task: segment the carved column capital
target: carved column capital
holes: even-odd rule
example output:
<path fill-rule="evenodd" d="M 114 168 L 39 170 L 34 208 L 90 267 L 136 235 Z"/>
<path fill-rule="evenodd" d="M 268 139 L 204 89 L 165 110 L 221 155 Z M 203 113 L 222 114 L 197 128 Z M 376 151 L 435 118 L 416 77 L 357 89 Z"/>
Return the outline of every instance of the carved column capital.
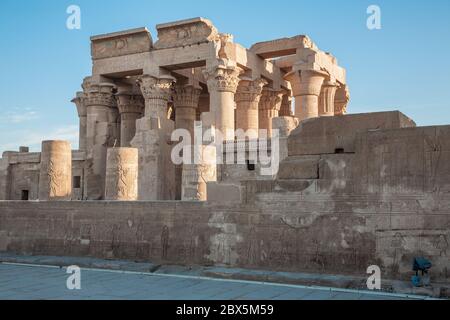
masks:
<path fill-rule="evenodd" d="M 139 114 L 144 112 L 145 104 L 143 96 L 141 95 L 130 93 L 121 93 L 116 95 L 116 97 L 118 108 L 120 114 L 129 113 L 139 113 Z"/>
<path fill-rule="evenodd" d="M 261 95 L 263 88 L 267 83 L 267 81 L 263 79 L 258 79 L 253 81 L 249 79 L 244 79 L 239 82 L 235 96 L 235 101 L 239 104 L 243 102 L 256 103 L 256 104 L 260 101 Z M 254 104 L 249 104 L 252 105 Z"/>
<path fill-rule="evenodd" d="M 185 107 L 183 108 L 198 108 L 199 99 L 202 91 L 202 87 L 191 85 L 176 85 L 174 88 L 173 101 L 175 108 Z"/>
<path fill-rule="evenodd" d="M 114 95 L 115 91 L 115 85 L 107 83 L 93 84 L 90 83 L 83 86 L 84 89 L 85 99 L 84 99 L 86 107 L 93 106 L 104 106 L 112 108 L 117 106 L 116 100 Z"/>
<path fill-rule="evenodd" d="M 77 92 L 76 97 L 70 101 L 75 104 L 77 109 L 78 115 L 80 117 L 86 117 L 87 115 L 87 110 L 85 102 L 86 96 L 84 92 Z"/>
<path fill-rule="evenodd" d="M 292 100 L 291 91 L 289 90 L 285 90 L 283 93 L 280 111 L 279 116 L 284 117 L 289 117 L 293 115 L 292 112 Z"/>
<path fill-rule="evenodd" d="M 322 85 L 324 81 L 328 75 L 326 72 L 315 70 L 299 70 L 288 73 L 285 77 L 285 79 L 290 82 L 292 87 L 294 96 L 313 95 L 318 97 L 320 94 Z"/>
<path fill-rule="evenodd" d="M 325 80 L 322 86 L 321 93 L 321 94 L 319 98 L 319 116 L 331 116 L 335 115 L 334 111 L 335 107 L 335 94 L 338 86 L 336 82 Z"/>
<path fill-rule="evenodd" d="M 272 110 L 279 111 L 281 107 L 283 92 L 284 91 L 280 91 L 271 89 L 263 89 L 260 101 L 259 106 L 261 110 Z"/>
<path fill-rule="evenodd" d="M 234 66 L 218 65 L 203 71 L 208 87 L 209 91 L 227 92 L 236 93 L 239 82 L 240 81 L 239 76 L 243 70 L 235 66 Z"/>
<path fill-rule="evenodd" d="M 349 88 L 345 85 L 341 85 L 341 86 L 337 88 L 335 96 L 334 107 L 334 111 L 335 115 L 343 115 L 347 113 L 347 106 L 349 102 L 350 98 Z"/>
<path fill-rule="evenodd" d="M 137 83 L 143 95 L 146 100 L 151 100 L 155 99 L 160 100 L 166 100 L 166 101 L 170 100 L 172 94 L 173 86 L 175 82 L 175 78 L 169 77 L 159 78 L 149 75 L 144 75 L 138 78 Z"/>

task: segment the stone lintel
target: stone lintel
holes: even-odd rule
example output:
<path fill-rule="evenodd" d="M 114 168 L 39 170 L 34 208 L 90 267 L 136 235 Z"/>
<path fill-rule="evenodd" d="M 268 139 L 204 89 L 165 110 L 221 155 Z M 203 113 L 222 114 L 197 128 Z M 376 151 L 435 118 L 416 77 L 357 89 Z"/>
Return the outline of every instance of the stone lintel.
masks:
<path fill-rule="evenodd" d="M 93 60 L 108 58 L 139 53 L 147 52 L 151 50 L 153 46 L 152 38 L 150 32 L 145 28 L 133 29 L 101 35 L 91 37 L 91 54 Z"/>
<path fill-rule="evenodd" d="M 157 25 L 156 28 L 158 32 L 158 40 L 155 44 L 155 49 L 164 49 L 197 44 L 217 40 L 219 35 L 217 30 L 214 26 L 211 21 L 203 18 L 196 18 L 192 19 L 178 21 Z"/>

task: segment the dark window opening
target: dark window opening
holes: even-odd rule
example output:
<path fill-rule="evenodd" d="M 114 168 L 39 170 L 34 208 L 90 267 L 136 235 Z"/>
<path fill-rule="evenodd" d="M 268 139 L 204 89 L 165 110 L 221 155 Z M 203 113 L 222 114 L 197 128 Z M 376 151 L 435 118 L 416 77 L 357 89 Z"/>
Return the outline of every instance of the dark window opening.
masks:
<path fill-rule="evenodd" d="M 77 189 L 81 188 L 81 176 L 74 176 L 73 181 L 73 188 Z"/>
<path fill-rule="evenodd" d="M 21 200 L 26 201 L 30 200 L 29 199 L 29 190 L 22 190 L 21 195 Z"/>
<path fill-rule="evenodd" d="M 338 148 L 336 149 L 335 150 L 335 154 L 343 154 L 344 153 L 344 149 L 342 148 Z"/>
<path fill-rule="evenodd" d="M 247 167 L 248 171 L 255 171 L 256 168 L 254 167 L 256 167 L 254 163 L 253 163 L 248 160 L 246 161 L 247 163 Z"/>

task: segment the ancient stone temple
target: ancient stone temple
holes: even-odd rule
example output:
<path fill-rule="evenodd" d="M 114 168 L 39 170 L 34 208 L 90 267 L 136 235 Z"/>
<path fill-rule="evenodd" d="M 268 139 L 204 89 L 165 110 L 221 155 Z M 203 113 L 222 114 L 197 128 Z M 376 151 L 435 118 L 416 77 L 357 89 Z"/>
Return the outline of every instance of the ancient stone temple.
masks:
<path fill-rule="evenodd" d="M 345 71 L 331 54 L 320 50 L 311 39 L 304 35 L 257 43 L 248 49 L 234 42 L 232 35 L 220 33 L 209 20 L 197 18 L 158 25 L 157 40 L 144 28 L 91 37 L 93 73 L 84 79 L 73 101 L 79 116 L 79 149 L 74 151 L 63 141 L 45 141 L 41 153 L 31 153 L 25 148 L 5 152 L 0 160 L 0 201 L 0 230 L 0 251 L 29 252 L 37 254 L 63 254 L 141 260 L 181 264 L 220 265 L 295 271 L 365 274 L 367 267 L 376 263 L 388 276 L 408 278 L 413 256 L 427 256 L 433 263 L 434 278 L 449 282 L 450 277 L 450 126 L 421 128 L 399 111 L 346 115 L 349 93 Z M 173 154 L 181 140 L 177 129 L 187 131 L 196 147 L 192 155 L 182 149 L 182 162 L 173 162 Z"/>
<path fill-rule="evenodd" d="M 254 44 L 249 50 L 233 42 L 233 36 L 219 32 L 210 21 L 200 18 L 158 25 L 158 40 L 154 42 L 148 30 L 144 28 L 91 37 L 93 73 L 82 81 L 83 91 L 77 93 L 73 100 L 79 115 L 79 149 L 73 151 L 73 200 L 100 200 L 105 198 L 106 185 L 107 149 L 113 147 L 133 147 L 139 150 L 138 200 L 181 200 L 183 195 L 188 199 L 206 199 L 205 188 L 201 181 L 215 180 L 219 182 L 229 175 L 235 176 L 233 183 L 238 183 L 239 177 L 257 176 L 257 172 L 250 172 L 242 166 L 222 166 L 208 170 L 219 171 L 203 175 L 202 165 L 190 166 L 174 165 L 170 160 L 172 145 L 170 135 L 174 129 L 187 129 L 194 137 L 194 121 L 201 121 L 204 128 L 214 127 L 224 135 L 226 140 L 235 141 L 235 129 L 243 129 L 249 139 L 258 139 L 259 129 L 265 129 L 270 138 L 274 124 L 286 134 L 300 121 L 314 117 L 344 114 L 349 100 L 344 71 L 331 54 L 322 52 L 306 35 Z M 23 192 L 27 191 L 29 200 L 38 199 L 37 180 L 39 154 L 13 154 L 23 166 L 34 166 L 36 170 L 24 169 L 13 173 L 12 180 L 21 180 L 20 185 L 10 185 L 4 199 L 22 199 Z M 15 176 L 29 174 L 31 178 Z M 295 109 L 290 103 L 295 100 Z"/>

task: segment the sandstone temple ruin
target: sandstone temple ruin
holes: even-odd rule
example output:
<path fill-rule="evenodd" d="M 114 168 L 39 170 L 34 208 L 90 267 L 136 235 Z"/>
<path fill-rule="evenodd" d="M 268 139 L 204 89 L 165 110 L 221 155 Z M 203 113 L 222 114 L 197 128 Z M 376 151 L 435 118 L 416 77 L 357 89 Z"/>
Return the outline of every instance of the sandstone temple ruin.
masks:
<path fill-rule="evenodd" d="M 86 255 L 100 257 L 160 261 L 170 263 L 253 267 L 292 271 L 308 270 L 323 272 L 364 274 L 368 265 L 381 265 L 384 273 L 394 277 L 407 277 L 413 256 L 427 256 L 433 263 L 434 278 L 448 281 L 450 276 L 450 126 L 420 127 L 399 111 L 346 115 L 349 93 L 345 71 L 332 54 L 322 51 L 305 35 L 257 43 L 248 49 L 234 42 L 232 35 L 220 33 L 209 20 L 197 18 L 158 25 L 157 40 L 144 28 L 91 37 L 92 74 L 82 81 L 82 89 L 73 100 L 79 115 L 79 148 L 73 151 L 66 141 L 43 141 L 41 153 L 31 153 L 25 148 L 5 152 L 0 160 L 0 230 L 0 251 L 29 252 L 37 254 Z M 175 129 L 186 129 L 194 138 L 196 129 L 213 132 L 210 141 L 199 141 L 199 163 L 174 164 L 171 157 L 175 143 L 171 136 Z M 268 153 L 279 155 L 279 168 L 272 174 L 262 174 L 263 165 L 248 158 L 243 162 L 216 163 L 217 156 L 229 147 L 236 152 L 263 152 L 249 142 L 267 139 Z M 215 131 L 224 135 L 223 149 L 214 144 Z M 245 133 L 243 138 L 235 136 L 238 129 Z M 274 139 L 280 142 L 275 151 Z"/>

